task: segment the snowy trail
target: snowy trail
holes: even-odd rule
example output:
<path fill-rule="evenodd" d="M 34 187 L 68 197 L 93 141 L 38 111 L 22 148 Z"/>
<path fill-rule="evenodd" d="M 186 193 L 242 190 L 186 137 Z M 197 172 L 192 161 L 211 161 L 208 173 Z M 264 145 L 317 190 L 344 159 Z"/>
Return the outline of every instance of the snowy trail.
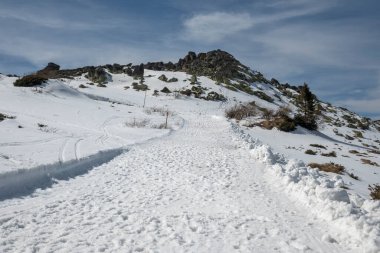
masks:
<path fill-rule="evenodd" d="M 0 202 L 0 252 L 349 252 L 348 248 L 337 243 L 330 243 L 321 239 L 325 233 L 329 233 L 329 225 L 310 218 L 307 210 L 295 205 L 281 192 L 267 181 L 263 173 L 263 166 L 255 162 L 248 151 L 239 147 L 239 142 L 230 129 L 227 121 L 214 117 L 197 115 L 189 120 L 181 130 L 167 137 L 136 146 L 127 153 L 120 156 L 108 163 L 72 180 L 60 182 L 49 189 L 39 191 L 32 196 Z"/>

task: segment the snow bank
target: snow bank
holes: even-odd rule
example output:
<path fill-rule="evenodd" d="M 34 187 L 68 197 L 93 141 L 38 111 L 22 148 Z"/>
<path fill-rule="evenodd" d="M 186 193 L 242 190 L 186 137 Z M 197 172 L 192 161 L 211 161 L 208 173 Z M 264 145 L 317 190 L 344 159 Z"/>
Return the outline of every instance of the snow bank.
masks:
<path fill-rule="evenodd" d="M 57 181 L 55 180 L 66 180 L 73 177 L 84 174 L 94 168 L 110 161 L 114 158 L 122 153 L 128 151 L 125 149 L 111 149 L 113 150 L 102 151 L 88 157 L 77 160 L 73 160 L 63 163 L 57 163 L 39 166 L 31 169 L 22 169 L 5 173 L 0 175 L 0 200 L 26 195 L 31 193 L 38 188 L 45 188 L 49 187 Z"/>
<path fill-rule="evenodd" d="M 317 170 L 311 168 L 300 161 L 291 159 L 288 160 L 279 154 L 273 152 L 271 148 L 260 141 L 241 130 L 238 125 L 231 123 L 233 131 L 243 140 L 243 145 L 249 150 L 255 159 L 267 165 L 268 173 L 275 176 L 276 183 L 280 180 L 285 188 L 287 193 L 298 202 L 309 207 L 311 212 L 314 216 L 327 221 L 339 230 L 339 234 L 334 235 L 340 240 L 344 240 L 349 245 L 362 248 L 364 252 L 379 252 L 380 248 L 380 201 L 366 200 L 355 194 L 349 195 L 345 189 L 341 188 L 344 184 L 343 179 L 338 175 L 332 178 L 324 175 Z M 325 240 L 334 241 L 328 234 Z"/>

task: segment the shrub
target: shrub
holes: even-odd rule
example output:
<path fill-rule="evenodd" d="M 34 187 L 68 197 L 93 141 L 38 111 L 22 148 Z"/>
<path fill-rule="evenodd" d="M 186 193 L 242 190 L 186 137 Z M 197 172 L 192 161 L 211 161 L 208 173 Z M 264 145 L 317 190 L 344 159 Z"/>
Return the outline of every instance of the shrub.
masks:
<path fill-rule="evenodd" d="M 235 92 L 239 90 L 234 87 L 230 85 L 227 85 L 224 87 L 230 90 L 235 91 Z"/>
<path fill-rule="evenodd" d="M 360 178 L 352 173 L 347 173 L 347 175 L 356 180 L 360 180 L 358 179 Z"/>
<path fill-rule="evenodd" d="M 293 119 L 288 116 L 282 116 L 280 117 L 276 117 L 274 121 L 274 125 L 278 130 L 286 132 L 294 131 L 296 129 L 296 125 Z"/>
<path fill-rule="evenodd" d="M 154 113 L 158 113 L 162 116 L 166 116 L 168 113 L 170 117 L 171 116 L 175 114 L 174 113 L 170 111 L 166 108 L 162 107 L 150 107 L 152 108 L 148 108 L 144 110 L 144 112 L 150 115 L 150 114 Z"/>
<path fill-rule="evenodd" d="M 362 158 L 361 160 L 363 164 L 366 164 L 379 167 L 379 164 L 368 159 L 366 159 Z"/>
<path fill-rule="evenodd" d="M 254 91 L 251 89 L 250 85 L 249 85 L 245 83 L 235 83 L 230 85 L 234 86 L 237 89 L 242 91 L 248 94 L 253 95 L 254 95 Z"/>
<path fill-rule="evenodd" d="M 378 150 L 372 149 L 368 151 L 371 153 L 378 154 L 380 154 L 380 151 Z"/>
<path fill-rule="evenodd" d="M 144 91 L 149 90 L 148 86 L 145 84 L 138 84 L 136 82 L 132 83 L 133 90 L 134 89 L 137 91 Z"/>
<path fill-rule="evenodd" d="M 228 118 L 232 118 L 238 120 L 239 120 L 243 119 L 247 117 L 256 116 L 258 112 L 257 107 L 256 105 L 252 104 L 239 104 L 227 109 L 225 112 L 225 116 Z"/>
<path fill-rule="evenodd" d="M 323 149 L 328 149 L 324 146 L 319 144 L 310 144 L 310 146 Z"/>
<path fill-rule="evenodd" d="M 17 87 L 30 87 L 40 85 L 47 81 L 47 79 L 43 77 L 34 74 L 32 75 L 28 75 L 21 78 L 17 80 L 12 84 Z"/>
<path fill-rule="evenodd" d="M 363 133 L 359 131 L 353 130 L 354 136 L 357 138 L 364 138 L 363 135 Z"/>
<path fill-rule="evenodd" d="M 223 95 L 213 91 L 212 91 L 208 93 L 206 98 L 205 98 L 206 100 L 217 101 L 225 101 L 227 100 Z"/>
<path fill-rule="evenodd" d="M 15 117 L 16 116 L 11 116 L 0 113 L 0 122 L 6 119 L 14 119 Z"/>
<path fill-rule="evenodd" d="M 274 114 L 274 111 L 270 109 L 264 108 L 260 111 L 262 111 L 262 117 L 267 120 L 268 120 L 272 118 L 273 118 Z"/>
<path fill-rule="evenodd" d="M 324 153 L 320 154 L 323 156 L 330 157 L 336 157 L 337 156 L 335 151 L 332 151 L 328 153 Z"/>
<path fill-rule="evenodd" d="M 316 155 L 317 153 L 317 152 L 309 149 L 305 151 L 305 154 L 312 155 Z"/>
<path fill-rule="evenodd" d="M 190 84 L 193 84 L 191 85 L 196 84 L 198 83 L 197 75 L 196 77 L 196 75 L 192 75 L 190 80 Z"/>
<path fill-rule="evenodd" d="M 100 83 L 96 85 L 98 86 L 96 87 L 101 87 L 104 88 L 108 86 L 105 85 Z"/>
<path fill-rule="evenodd" d="M 181 90 L 180 92 L 182 95 L 191 96 L 192 92 L 190 89 L 185 89 L 187 90 Z"/>
<path fill-rule="evenodd" d="M 311 167 L 312 168 L 316 168 L 322 171 L 334 173 L 339 174 L 341 174 L 345 169 L 343 165 L 341 165 L 333 163 L 317 164 L 319 163 L 311 163 L 307 165 Z"/>
<path fill-rule="evenodd" d="M 263 117 L 271 117 L 272 118 L 267 118 L 266 120 L 259 123 L 258 125 L 266 129 L 270 130 L 274 128 L 275 127 L 279 130 L 281 131 L 288 132 L 292 131 L 296 129 L 296 125 L 294 121 L 291 117 L 289 117 L 290 110 L 289 108 L 281 107 L 278 111 L 271 116 L 270 116 L 271 112 L 266 112 L 269 110 L 262 108 L 261 109 L 262 113 L 263 111 Z"/>
<path fill-rule="evenodd" d="M 308 120 L 303 116 L 299 114 L 297 114 L 294 119 L 297 125 L 299 125 L 307 129 L 312 130 L 316 130 L 317 128 L 317 123 L 314 121 L 310 121 Z"/>
<path fill-rule="evenodd" d="M 132 119 L 134 120 L 125 123 L 126 126 L 129 127 L 141 128 L 145 127 L 149 124 L 149 120 L 148 119 L 136 120 L 136 118 Z"/>
<path fill-rule="evenodd" d="M 269 96 L 265 93 L 261 91 L 253 91 L 252 94 L 260 98 L 261 99 L 271 103 L 275 100 L 273 98 Z"/>
<path fill-rule="evenodd" d="M 374 184 L 373 186 L 369 185 L 368 188 L 370 192 L 370 195 L 373 200 L 380 200 L 380 185 L 378 184 Z"/>

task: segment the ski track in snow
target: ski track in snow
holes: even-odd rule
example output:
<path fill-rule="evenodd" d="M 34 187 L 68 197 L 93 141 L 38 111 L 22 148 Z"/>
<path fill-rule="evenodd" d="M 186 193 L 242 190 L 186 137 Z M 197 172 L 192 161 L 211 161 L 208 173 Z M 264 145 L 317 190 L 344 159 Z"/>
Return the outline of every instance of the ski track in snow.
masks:
<path fill-rule="evenodd" d="M 262 170 L 266 167 L 254 161 L 247 149 L 242 149 L 226 121 L 214 117 L 197 115 L 183 125 L 182 129 L 164 138 L 156 139 L 134 147 L 127 153 L 120 156 L 111 161 L 69 181 L 61 181 L 51 188 L 38 191 L 34 194 L 23 199 L 13 199 L 0 202 L 0 252 L 347 252 L 354 251 L 334 241 L 329 242 L 322 239 L 329 231 L 329 225 L 322 221 L 310 219 L 307 209 L 293 205 L 286 195 L 268 182 Z M 79 139 L 74 143 L 77 154 Z M 63 160 L 65 147 L 60 155 Z"/>

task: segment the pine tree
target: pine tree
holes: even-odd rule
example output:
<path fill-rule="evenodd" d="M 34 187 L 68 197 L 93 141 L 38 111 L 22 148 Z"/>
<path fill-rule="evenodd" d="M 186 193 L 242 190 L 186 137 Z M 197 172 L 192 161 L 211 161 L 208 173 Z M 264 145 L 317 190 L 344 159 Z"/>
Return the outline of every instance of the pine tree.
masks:
<path fill-rule="evenodd" d="M 300 93 L 297 99 L 298 104 L 299 108 L 299 112 L 296 116 L 296 120 L 298 124 L 306 128 L 311 130 L 315 130 L 317 129 L 316 114 L 316 99 L 315 95 L 311 92 L 307 84 L 305 82 L 304 84 L 300 89 Z"/>
<path fill-rule="evenodd" d="M 193 74 L 190 80 L 190 84 L 197 84 L 198 83 L 197 76 L 194 74 Z"/>

